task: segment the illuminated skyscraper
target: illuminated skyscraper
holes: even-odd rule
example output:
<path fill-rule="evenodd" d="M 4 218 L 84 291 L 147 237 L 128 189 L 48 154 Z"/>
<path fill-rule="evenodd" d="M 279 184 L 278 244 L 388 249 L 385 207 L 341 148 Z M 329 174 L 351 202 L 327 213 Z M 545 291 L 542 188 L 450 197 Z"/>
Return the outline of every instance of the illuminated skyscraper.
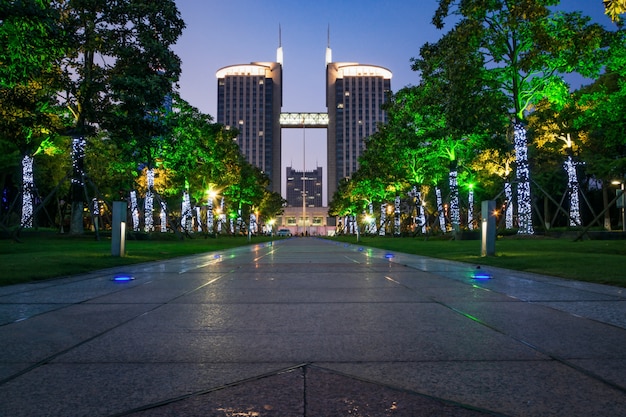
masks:
<path fill-rule="evenodd" d="M 377 124 L 386 122 L 387 118 L 381 107 L 391 89 L 392 72 L 383 67 L 350 63 L 330 62 L 330 49 L 327 49 L 327 89 L 328 127 L 327 144 L 328 164 L 327 168 L 328 178 L 328 196 L 332 198 L 339 181 L 344 178 L 349 177 L 358 169 L 358 159 L 365 147 L 364 139 L 373 134 L 377 129 Z"/>
<path fill-rule="evenodd" d="M 280 192 L 280 178 L 281 138 L 280 115 L 282 104 L 282 62 L 256 62 L 249 64 L 228 66 L 217 71 L 216 75 L 218 79 L 218 109 L 217 122 L 231 129 L 236 129 L 240 132 L 236 139 L 242 154 L 246 157 L 247 161 L 259 168 L 270 177 L 272 191 Z M 282 52 L 279 47 L 279 61 Z"/>

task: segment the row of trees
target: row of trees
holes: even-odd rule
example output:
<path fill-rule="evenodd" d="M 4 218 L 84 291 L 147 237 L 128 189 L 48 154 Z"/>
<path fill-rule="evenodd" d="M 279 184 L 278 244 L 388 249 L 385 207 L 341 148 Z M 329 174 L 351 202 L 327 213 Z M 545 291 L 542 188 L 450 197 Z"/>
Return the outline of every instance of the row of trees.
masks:
<path fill-rule="evenodd" d="M 178 210 L 184 193 L 188 191 L 197 204 L 207 200 L 207 189 L 219 190 L 231 211 L 261 210 L 269 217 L 282 209 L 282 198 L 266 190 L 268 178 L 244 160 L 233 140 L 237 131 L 227 131 L 184 101 L 176 92 L 176 83 L 180 75 L 180 61 L 172 49 L 185 26 L 174 1 L 126 0 L 111 2 L 104 0 L 2 0 L 0 11 L 0 179 L 4 196 L 0 209 L 3 229 L 8 229 L 15 206 L 22 206 L 21 226 L 29 226 L 39 210 L 59 206 L 62 199 L 71 202 L 71 233 L 82 233 L 85 209 L 92 197 L 107 202 L 126 197 L 139 186 L 149 208 L 153 197 L 166 205 L 171 214 Z M 146 227 L 152 214 L 145 212 Z"/>
<path fill-rule="evenodd" d="M 449 19 L 454 25 L 439 41 L 422 46 L 418 57 L 412 59 L 412 68 L 420 74 L 419 85 L 405 87 L 391 96 L 385 105 L 389 121 L 369 138 L 357 172 L 340 186 L 331 204 L 331 215 L 353 215 L 367 211 L 368 206 L 395 200 L 395 225 L 399 224 L 399 198 L 415 203 L 413 227 L 425 226 L 425 210 L 432 215 L 432 222 L 445 231 L 443 215 L 447 210 L 451 228 L 458 231 L 463 223 L 472 228 L 472 201 L 502 196 L 503 216 L 509 229 L 516 226 L 520 234 L 534 234 L 533 217 L 540 217 L 543 223 L 550 224 L 551 216 L 545 211 L 538 210 L 536 197 L 540 195 L 569 220 L 568 225 L 581 225 L 579 194 L 580 174 L 585 185 L 603 183 L 607 205 L 607 183 L 626 174 L 625 108 L 626 78 L 626 34 L 619 23 L 615 31 L 608 31 L 579 12 L 565 13 L 557 11 L 558 0 L 499 0 L 488 2 L 477 0 L 441 0 L 432 22 L 441 29 Z M 569 73 L 595 80 L 590 86 L 572 92 L 566 81 Z M 607 7 L 618 19 L 620 2 L 610 2 Z M 469 215 L 466 222 L 460 218 L 463 205 Z M 447 192 L 448 206 L 443 205 L 442 192 Z M 516 205 L 517 223 L 513 222 L 513 201 Z M 561 202 L 569 199 L 569 210 L 563 209 Z M 552 195 L 564 195 L 560 202 Z"/>

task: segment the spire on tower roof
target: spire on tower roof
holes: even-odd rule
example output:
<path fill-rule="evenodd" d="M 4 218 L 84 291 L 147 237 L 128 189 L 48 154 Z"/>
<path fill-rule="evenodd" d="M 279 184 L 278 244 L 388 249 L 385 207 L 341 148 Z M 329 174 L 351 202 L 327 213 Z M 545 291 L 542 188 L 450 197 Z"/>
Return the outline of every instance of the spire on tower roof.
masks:
<path fill-rule="evenodd" d="M 278 62 L 281 66 L 283 63 L 283 57 L 282 42 L 281 25 L 279 24 L 278 32 L 279 38 L 278 46 L 277 51 L 277 55 L 276 62 Z"/>
<path fill-rule="evenodd" d="M 330 46 L 330 25 L 328 25 L 327 34 L 327 45 L 325 58 L 326 62 L 326 65 L 330 64 L 332 61 L 332 52 Z"/>

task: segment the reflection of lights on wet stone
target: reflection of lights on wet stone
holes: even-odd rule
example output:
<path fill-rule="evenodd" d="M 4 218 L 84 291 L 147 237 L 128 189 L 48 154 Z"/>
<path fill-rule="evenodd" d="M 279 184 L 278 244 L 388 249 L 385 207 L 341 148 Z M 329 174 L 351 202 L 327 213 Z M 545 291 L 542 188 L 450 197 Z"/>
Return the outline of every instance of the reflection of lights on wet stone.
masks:
<path fill-rule="evenodd" d="M 477 266 L 476 270 L 473 275 L 473 279 L 483 280 L 486 279 L 490 279 L 493 277 L 488 272 L 482 271 L 480 266 Z"/>

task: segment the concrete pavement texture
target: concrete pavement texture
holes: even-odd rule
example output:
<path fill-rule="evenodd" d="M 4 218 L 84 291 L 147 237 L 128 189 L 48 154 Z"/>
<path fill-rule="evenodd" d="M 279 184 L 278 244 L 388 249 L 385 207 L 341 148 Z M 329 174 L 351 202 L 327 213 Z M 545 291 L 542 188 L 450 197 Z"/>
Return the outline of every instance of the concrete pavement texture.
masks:
<path fill-rule="evenodd" d="M 0 287 L 0 417 L 42 416 L 437 416 L 626 416 L 626 296 L 624 289 L 440 260 L 344 244 L 316 238 L 294 238 L 237 249 L 115 269 L 37 283 Z M 126 275 L 133 279 L 120 283 L 113 278 Z"/>

